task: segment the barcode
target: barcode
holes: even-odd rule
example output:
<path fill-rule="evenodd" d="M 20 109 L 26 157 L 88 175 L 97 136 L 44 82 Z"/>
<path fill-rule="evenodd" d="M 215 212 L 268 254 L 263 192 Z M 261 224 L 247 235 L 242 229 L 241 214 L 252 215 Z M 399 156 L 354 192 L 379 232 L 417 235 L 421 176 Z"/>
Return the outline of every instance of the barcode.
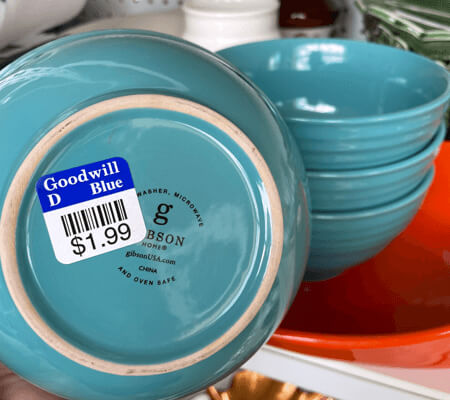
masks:
<path fill-rule="evenodd" d="M 95 229 L 113 224 L 127 219 L 127 213 L 122 199 L 111 202 L 105 203 L 61 216 L 62 224 L 67 238 L 68 237 Z"/>

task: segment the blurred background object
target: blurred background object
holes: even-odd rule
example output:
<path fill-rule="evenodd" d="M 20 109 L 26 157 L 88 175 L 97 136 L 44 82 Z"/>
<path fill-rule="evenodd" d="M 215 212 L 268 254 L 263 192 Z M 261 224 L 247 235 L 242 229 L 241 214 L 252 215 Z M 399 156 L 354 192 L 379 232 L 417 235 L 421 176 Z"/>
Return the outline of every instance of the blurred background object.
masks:
<path fill-rule="evenodd" d="M 56 38 L 76 33 L 105 29 L 143 29 L 185 38 L 213 51 L 222 48 L 243 43 L 280 38 L 280 27 L 285 36 L 332 36 L 364 40 L 361 14 L 356 8 L 353 0 L 319 0 L 281 1 L 282 15 L 278 12 L 280 5 L 280 0 L 76 0 L 63 2 L 55 0 L 36 0 L 26 7 L 22 4 L 27 0 L 0 0 L 0 68 L 30 49 Z M 294 10 L 293 16 L 288 10 Z"/>
<path fill-rule="evenodd" d="M 52 39 L 54 35 L 50 34 L 48 39 L 42 36 L 43 32 L 69 21 L 78 15 L 85 5 L 86 0 L 73 0 L 69 1 L 49 0 L 2 0 L 0 3 L 0 49 L 9 45 L 17 48 L 24 47 L 30 47 L 43 41 Z"/>
<path fill-rule="evenodd" d="M 350 38 L 358 40 L 364 40 L 362 18 L 355 5 L 353 0 L 304 0 L 300 1 L 290 0 L 281 0 L 281 4 L 279 18 L 279 23 L 283 37 L 337 37 Z"/>
<path fill-rule="evenodd" d="M 173 10 L 177 8 L 182 4 L 182 0 L 87 0 L 87 3 L 80 17 L 85 20 L 94 20 L 99 18 L 122 17 L 148 13 L 153 12 L 157 12 Z"/>
<path fill-rule="evenodd" d="M 264 376 L 255 372 L 243 370 L 235 374 L 231 386 L 226 390 L 220 391 L 213 387 L 208 388 L 208 393 L 211 400 L 333 400 L 332 398 L 316 393 L 311 393 L 304 391 L 292 384 L 280 382 Z"/>
<path fill-rule="evenodd" d="M 66 35 L 104 29 L 138 29 L 154 31 L 180 37 L 184 31 L 184 19 L 180 8 L 169 10 L 162 12 L 153 12 L 142 14 L 132 15 L 124 17 L 119 17 L 95 19 L 89 22 L 73 25 L 65 29 L 61 34 Z"/>
<path fill-rule="evenodd" d="M 141 29 L 155 31 L 181 37 L 184 30 L 184 19 L 180 7 L 182 0 L 73 0 L 69 1 L 47 0 L 38 0 L 31 2 L 24 0 L 0 0 L 0 68 L 6 65 L 25 52 L 56 38 L 76 33 L 105 29 Z M 24 2 L 28 2 L 25 8 Z"/>
<path fill-rule="evenodd" d="M 279 15 L 279 22 L 283 37 L 328 37 L 331 35 L 336 18 L 336 14 L 327 3 L 325 0 L 308 0 L 304 1 L 290 0 L 282 0 Z"/>
<path fill-rule="evenodd" d="M 357 0 L 356 4 L 364 16 L 365 30 L 368 40 L 413 51 L 438 61 L 449 69 L 450 65 L 450 2 L 433 0 L 411 1 L 399 0 L 395 1 L 381 0 Z"/>
<path fill-rule="evenodd" d="M 363 23 L 363 18 L 361 14 L 357 8 L 355 4 L 355 0 L 328 0 L 331 2 L 337 1 L 336 2 L 344 4 L 343 12 L 341 12 L 338 18 L 337 24 L 340 29 L 338 29 L 337 36 L 357 40 L 366 40 L 365 36 L 363 32 L 364 28 Z"/>
<path fill-rule="evenodd" d="M 183 7 L 185 22 L 185 30 L 182 38 L 198 44 L 212 51 L 250 42 L 267 40 L 279 38 L 280 34 L 278 26 L 278 14 L 279 4 L 278 0 L 185 0 Z"/>

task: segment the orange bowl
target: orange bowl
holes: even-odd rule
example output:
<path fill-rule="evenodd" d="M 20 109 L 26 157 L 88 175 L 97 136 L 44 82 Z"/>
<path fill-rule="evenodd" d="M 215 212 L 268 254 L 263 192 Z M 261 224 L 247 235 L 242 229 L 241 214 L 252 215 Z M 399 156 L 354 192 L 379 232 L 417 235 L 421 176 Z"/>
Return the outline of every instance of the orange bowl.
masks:
<path fill-rule="evenodd" d="M 295 300 L 284 320 L 268 343 L 282 348 L 306 354 L 351 361 L 395 367 L 450 368 L 450 140 L 444 144 L 436 161 L 436 176 L 426 199 L 415 218 L 408 228 L 381 253 L 367 262 L 349 270 L 337 277 L 328 281 L 303 283 Z"/>

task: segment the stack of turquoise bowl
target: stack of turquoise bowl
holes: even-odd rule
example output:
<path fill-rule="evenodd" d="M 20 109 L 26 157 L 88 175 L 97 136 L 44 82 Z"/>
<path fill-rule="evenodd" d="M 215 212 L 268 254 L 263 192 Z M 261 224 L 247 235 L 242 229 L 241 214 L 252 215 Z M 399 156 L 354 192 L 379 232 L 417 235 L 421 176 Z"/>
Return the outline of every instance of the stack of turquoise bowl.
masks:
<path fill-rule="evenodd" d="M 306 280 L 323 280 L 331 278 L 377 254 L 408 225 L 420 206 L 432 181 L 434 173 L 433 162 L 445 137 L 445 123 L 443 119 L 450 98 L 450 85 L 448 71 L 427 58 L 391 47 L 363 42 L 328 39 L 285 39 L 249 44 L 223 50 L 221 54 L 251 78 L 268 96 L 280 110 L 296 140 L 305 161 L 311 197 L 312 219 L 312 241 L 306 276 Z"/>

